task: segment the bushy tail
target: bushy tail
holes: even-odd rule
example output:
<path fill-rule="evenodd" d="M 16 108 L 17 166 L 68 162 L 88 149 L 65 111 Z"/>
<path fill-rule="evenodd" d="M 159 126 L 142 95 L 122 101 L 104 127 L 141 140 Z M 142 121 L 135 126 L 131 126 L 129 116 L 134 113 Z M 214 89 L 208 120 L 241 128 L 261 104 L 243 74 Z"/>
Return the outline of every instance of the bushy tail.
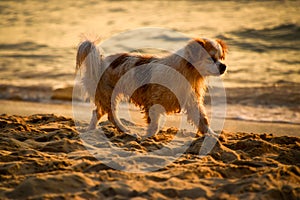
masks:
<path fill-rule="evenodd" d="M 96 43 L 89 41 L 91 40 L 87 40 L 81 43 L 80 42 L 78 49 L 76 59 L 76 71 L 80 71 L 81 79 L 83 86 L 85 95 L 93 101 L 94 101 L 95 94 L 99 79 L 100 79 L 101 71 L 103 67 L 102 64 L 102 57 L 100 53 L 100 51 L 95 44 Z"/>

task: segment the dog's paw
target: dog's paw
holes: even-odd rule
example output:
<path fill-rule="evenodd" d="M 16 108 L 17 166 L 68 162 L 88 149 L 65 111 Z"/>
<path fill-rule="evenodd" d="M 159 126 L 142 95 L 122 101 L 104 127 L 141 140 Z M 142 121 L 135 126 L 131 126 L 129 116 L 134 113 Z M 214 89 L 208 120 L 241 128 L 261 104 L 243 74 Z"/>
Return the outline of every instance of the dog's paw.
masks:
<path fill-rule="evenodd" d="M 96 126 L 93 126 L 89 125 L 89 126 L 86 130 L 86 132 L 92 131 L 96 129 Z"/>
<path fill-rule="evenodd" d="M 125 133 L 129 134 L 130 132 L 131 131 L 123 126 L 116 126 L 117 131 L 121 133 Z"/>
<path fill-rule="evenodd" d="M 157 134 L 159 131 L 158 127 L 156 125 L 155 127 L 149 126 L 147 130 L 146 135 L 141 138 L 144 138 L 145 139 L 153 136 Z"/>
<path fill-rule="evenodd" d="M 210 137 L 214 137 L 218 138 L 219 136 L 219 134 L 215 133 L 212 129 L 208 128 L 207 132 L 203 134 L 206 136 Z"/>
<path fill-rule="evenodd" d="M 135 133 L 130 133 L 131 136 L 135 137 L 137 141 L 143 140 L 143 138 L 139 135 Z"/>

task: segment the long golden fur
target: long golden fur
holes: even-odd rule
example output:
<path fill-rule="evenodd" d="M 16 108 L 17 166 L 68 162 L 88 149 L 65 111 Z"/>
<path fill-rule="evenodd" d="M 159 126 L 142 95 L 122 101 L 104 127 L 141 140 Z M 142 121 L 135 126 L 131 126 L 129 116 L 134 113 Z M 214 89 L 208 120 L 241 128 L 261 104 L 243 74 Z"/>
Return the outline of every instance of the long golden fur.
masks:
<path fill-rule="evenodd" d="M 214 40 L 197 38 L 189 41 L 186 46 L 176 52 L 164 57 L 157 57 L 153 56 L 124 53 L 115 54 L 104 57 L 94 43 L 88 40 L 81 43 L 78 48 L 76 63 L 76 70 L 82 70 L 82 82 L 87 94 L 94 102 L 96 106 L 88 130 L 95 129 L 98 122 L 103 115 L 108 114 L 108 118 L 120 131 L 127 131 L 121 122 L 116 116 L 116 105 L 113 104 L 119 99 L 111 99 L 119 96 L 113 96 L 113 92 L 118 81 L 130 70 L 135 69 L 139 66 L 143 66 L 144 74 L 139 76 L 138 71 L 134 72 L 127 84 L 134 83 L 138 76 L 144 79 L 149 79 L 159 74 L 160 67 L 153 68 L 152 65 L 165 65 L 177 71 L 187 80 L 191 87 L 189 88 L 180 88 L 182 94 L 187 96 L 192 94 L 196 96 L 182 105 L 174 93 L 168 88 L 160 84 L 150 83 L 137 88 L 130 97 L 130 101 L 143 110 L 148 124 L 148 136 L 157 133 L 158 127 L 159 116 L 164 113 L 176 113 L 186 109 L 189 121 L 198 127 L 198 131 L 206 134 L 209 130 L 208 122 L 203 104 L 203 98 L 206 90 L 205 81 L 205 77 L 210 75 L 217 76 L 223 74 L 227 66 L 219 61 L 224 59 L 227 52 L 227 46 L 221 39 Z M 164 75 L 162 78 L 167 79 L 179 87 L 181 83 L 172 75 L 168 76 Z M 157 105 L 162 105 L 163 109 Z M 197 114 L 201 118 L 196 118 Z M 125 88 L 129 85 L 123 85 Z"/>

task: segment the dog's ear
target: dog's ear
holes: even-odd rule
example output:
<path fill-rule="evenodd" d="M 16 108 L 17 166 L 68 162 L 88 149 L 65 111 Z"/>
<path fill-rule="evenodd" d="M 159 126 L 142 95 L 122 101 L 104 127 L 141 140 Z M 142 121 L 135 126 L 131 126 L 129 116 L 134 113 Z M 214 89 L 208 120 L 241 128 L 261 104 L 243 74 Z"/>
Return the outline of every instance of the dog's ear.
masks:
<path fill-rule="evenodd" d="M 193 40 L 197 43 L 203 47 L 204 47 L 205 43 L 205 40 L 204 40 L 200 38 L 194 38 Z"/>
<path fill-rule="evenodd" d="M 185 49 L 185 59 L 192 64 L 196 64 L 201 58 L 204 55 L 202 55 L 204 50 L 205 52 L 204 45 L 205 47 L 205 42 L 204 40 L 199 38 L 194 38 L 196 39 L 192 39 L 187 45 Z"/>
<path fill-rule="evenodd" d="M 223 40 L 219 39 L 216 39 L 216 42 L 221 46 L 222 50 L 222 54 L 220 58 L 223 60 L 224 58 L 225 60 L 226 53 L 227 55 L 228 49 L 227 45 Z"/>

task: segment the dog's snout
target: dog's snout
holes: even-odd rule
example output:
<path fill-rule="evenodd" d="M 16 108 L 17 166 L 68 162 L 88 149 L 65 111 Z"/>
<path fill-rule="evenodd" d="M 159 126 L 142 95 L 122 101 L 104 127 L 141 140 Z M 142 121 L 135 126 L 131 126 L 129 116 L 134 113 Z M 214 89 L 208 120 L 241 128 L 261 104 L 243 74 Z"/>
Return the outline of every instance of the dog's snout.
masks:
<path fill-rule="evenodd" d="M 226 71 L 226 67 L 227 68 L 225 64 L 221 63 L 220 62 L 219 69 L 220 74 L 222 74 Z"/>

